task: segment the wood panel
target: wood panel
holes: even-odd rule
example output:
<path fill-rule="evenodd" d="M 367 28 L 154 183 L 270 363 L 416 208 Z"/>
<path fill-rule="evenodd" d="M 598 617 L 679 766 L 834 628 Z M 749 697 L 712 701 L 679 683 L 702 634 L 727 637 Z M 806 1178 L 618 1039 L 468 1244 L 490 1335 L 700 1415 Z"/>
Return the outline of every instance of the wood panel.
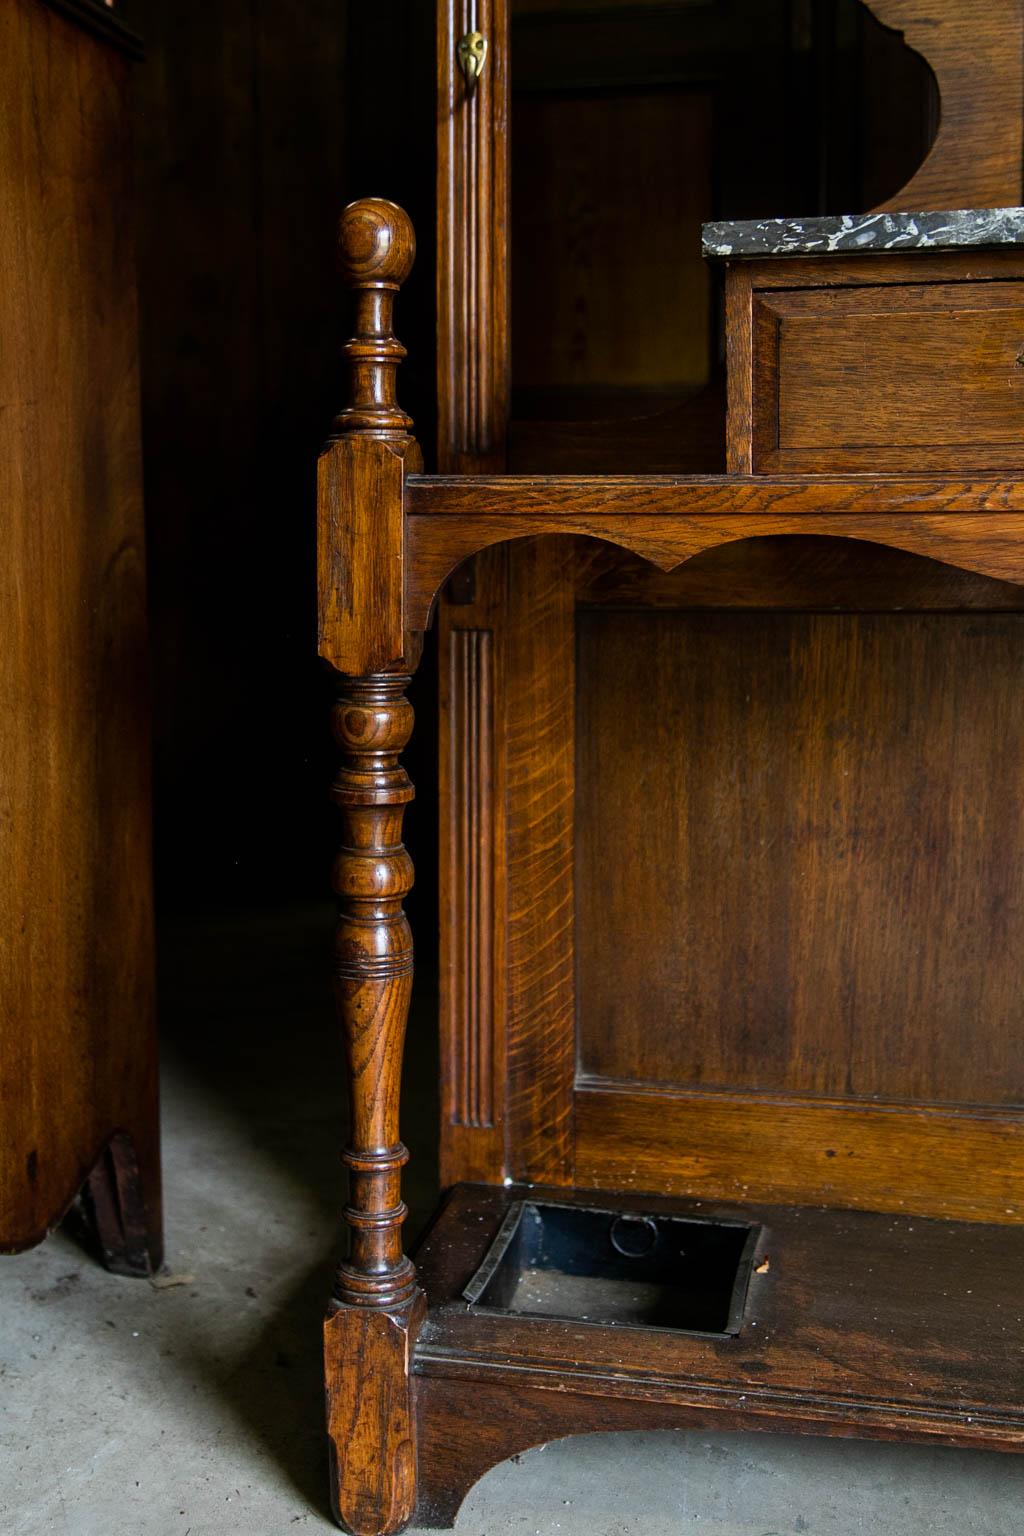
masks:
<path fill-rule="evenodd" d="M 507 994 L 508 998 L 509 1160 L 512 1176 L 558 1184 L 572 1181 L 572 1104 L 575 1050 L 573 838 L 573 781 L 575 689 L 572 662 L 574 595 L 572 556 L 563 540 L 533 540 L 509 550 L 509 591 L 515 603 L 506 638 L 506 667 L 515 682 L 507 695 L 507 861 L 508 875 Z"/>
<path fill-rule="evenodd" d="M 0 428 L 0 590 L 0 844 L 5 875 L 0 892 L 0 1248 L 18 1248 L 39 1241 L 60 1217 L 115 1131 L 130 1137 L 143 1189 L 137 1264 L 160 1260 L 159 1180 L 151 893 L 147 654 L 131 169 L 127 132 L 129 66 L 124 56 L 37 0 L 11 0 L 0 11 Z"/>
<path fill-rule="evenodd" d="M 511 472 L 556 471 L 561 474 L 720 474 L 725 464 L 726 407 L 724 378 L 716 377 L 707 387 L 678 405 L 649 416 L 630 418 L 621 432 L 606 419 L 555 421 L 540 419 L 511 420 L 508 435 L 508 465 Z"/>
<path fill-rule="evenodd" d="M 1024 951 L 1024 615 L 739 613 L 582 611 L 577 623 L 577 935 L 581 1070 L 594 1076 L 782 1092 L 1007 1105 L 1024 1103 L 1024 1011 L 1019 958 Z M 656 855 L 659 879 L 652 893 L 649 864 Z"/>
<path fill-rule="evenodd" d="M 757 470 L 832 471 L 842 469 L 894 470 L 914 464 L 925 449 L 934 471 L 955 468 L 1014 468 L 1020 463 L 1024 419 L 1024 283 L 1009 281 L 870 287 L 852 291 L 812 289 L 756 296 L 753 320 L 755 397 L 764 397 L 765 419 L 758 424 Z"/>
<path fill-rule="evenodd" d="M 714 1199 L 810 1204 L 977 1222 L 1012 1224 L 1024 1222 L 1024 1117 L 1020 1112 L 956 1113 L 911 1103 L 886 1105 L 705 1093 L 688 1094 L 585 1082 L 576 1095 L 577 1181 L 597 1187 Z"/>
<path fill-rule="evenodd" d="M 513 366 L 517 417 L 554 413 L 563 418 L 646 414 L 705 384 L 709 374 L 711 271 L 700 255 L 699 226 L 711 216 L 711 97 L 706 91 L 679 89 L 574 95 L 526 96 L 516 101 L 513 174 L 522 193 L 513 205 Z M 687 144 L 687 175 L 679 175 L 679 145 Z"/>
<path fill-rule="evenodd" d="M 867 0 L 869 7 L 883 24 L 901 32 L 907 44 L 922 54 L 936 74 L 940 96 L 939 129 L 929 155 L 910 181 L 879 207 L 899 210 L 1015 206 L 1020 200 L 1024 136 L 1024 9 L 1018 0 L 1006 0 L 996 7 L 986 0 Z"/>
<path fill-rule="evenodd" d="M 419 452 L 415 444 L 358 438 L 354 435 L 328 442 L 318 462 L 317 517 L 318 586 L 317 625 L 319 655 L 339 671 L 352 676 L 383 669 L 401 657 L 413 665 L 418 658 L 407 644 L 402 620 L 404 588 L 402 559 L 404 530 L 402 503 L 405 454 Z"/>
<path fill-rule="evenodd" d="M 802 475 L 851 469 L 878 475 L 928 464 L 934 474 L 983 464 L 1016 469 L 1020 458 L 1012 442 L 985 443 L 983 430 L 965 431 L 952 448 L 942 434 L 988 399 L 988 412 L 1013 412 L 1017 388 L 1021 252 L 1009 247 L 999 250 L 892 253 L 731 262 L 726 274 L 726 346 L 728 362 L 727 466 L 731 474 L 794 472 Z M 780 445 L 780 412 L 785 408 L 792 428 L 792 411 L 782 398 L 779 373 L 784 370 L 811 431 L 818 416 L 834 434 L 830 453 Z M 802 394 L 799 353 L 811 335 L 802 329 L 828 319 L 826 350 L 815 357 L 813 400 Z M 871 421 L 870 447 L 857 437 Z M 886 359 L 878 370 L 872 356 Z"/>

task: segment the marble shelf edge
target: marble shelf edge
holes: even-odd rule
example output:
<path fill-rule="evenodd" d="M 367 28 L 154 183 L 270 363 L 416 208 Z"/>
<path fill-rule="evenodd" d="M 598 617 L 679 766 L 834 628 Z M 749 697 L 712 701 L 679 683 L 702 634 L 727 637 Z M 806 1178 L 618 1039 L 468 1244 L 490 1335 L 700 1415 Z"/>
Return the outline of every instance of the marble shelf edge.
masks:
<path fill-rule="evenodd" d="M 1024 207 L 935 211 L 893 212 L 710 222 L 702 225 L 702 252 L 709 259 L 731 259 L 827 255 L 835 253 L 878 253 L 907 250 L 973 249 L 1024 246 Z"/>

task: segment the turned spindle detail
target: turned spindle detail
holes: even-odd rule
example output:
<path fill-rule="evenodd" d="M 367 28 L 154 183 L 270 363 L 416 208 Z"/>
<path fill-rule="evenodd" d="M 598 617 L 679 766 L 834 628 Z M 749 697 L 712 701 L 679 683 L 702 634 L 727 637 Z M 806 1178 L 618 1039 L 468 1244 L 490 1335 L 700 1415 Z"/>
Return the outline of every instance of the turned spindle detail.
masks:
<path fill-rule="evenodd" d="M 343 1156 L 350 1172 L 350 1199 L 344 1215 L 351 1232 L 351 1255 L 338 1274 L 337 1299 L 352 1305 L 391 1307 L 408 1300 L 415 1288 L 414 1268 L 402 1252 L 401 1232 L 406 1210 L 400 1196 L 400 1174 L 408 1154 L 398 1138 L 399 1075 L 412 980 L 412 938 L 402 904 L 413 882 L 412 863 L 401 841 L 404 810 L 414 791 L 398 757 L 412 730 L 413 712 L 404 694 L 407 676 L 381 676 L 349 682 L 333 710 L 333 730 L 343 758 L 331 793 L 343 816 L 343 843 L 334 865 L 334 888 L 342 903 L 335 937 L 334 978 L 339 1015 L 343 1026 L 351 1089 L 351 1145 Z"/>
<path fill-rule="evenodd" d="M 340 902 L 334 953 L 334 988 L 348 1066 L 350 1102 L 349 1197 L 344 1213 L 351 1249 L 339 1269 L 325 1327 L 325 1372 L 333 1506 L 340 1524 L 358 1536 L 389 1536 L 410 1520 L 416 1501 L 415 1420 L 412 1393 L 412 1353 L 426 1308 L 413 1266 L 402 1250 L 401 1171 L 408 1155 L 399 1138 L 399 1090 L 413 967 L 411 932 L 402 905 L 414 875 L 402 838 L 403 812 L 414 791 L 398 759 L 412 731 L 413 712 L 404 694 L 412 661 L 405 652 L 403 622 L 404 474 L 421 462 L 408 417 L 395 402 L 396 369 L 405 352 L 391 330 L 394 299 L 412 264 L 415 246 L 411 224 L 401 209 L 383 200 L 367 200 L 345 209 L 339 227 L 341 271 L 356 297 L 356 334 L 344 349 L 350 366 L 350 403 L 339 413 L 318 470 L 320 650 L 337 674 L 339 693 L 331 721 L 341 760 L 331 792 L 341 814 L 342 834 L 332 878 Z"/>
<path fill-rule="evenodd" d="M 343 279 L 356 293 L 355 334 L 342 350 L 349 363 L 351 402 L 336 417 L 332 430 L 334 436 L 357 433 L 382 439 L 402 441 L 408 439 L 412 421 L 396 402 L 396 369 L 407 353 L 392 330 L 395 297 L 412 268 L 415 255 L 415 237 L 410 219 L 399 206 L 382 199 L 366 199 L 348 205 L 339 222 L 339 260 Z"/>

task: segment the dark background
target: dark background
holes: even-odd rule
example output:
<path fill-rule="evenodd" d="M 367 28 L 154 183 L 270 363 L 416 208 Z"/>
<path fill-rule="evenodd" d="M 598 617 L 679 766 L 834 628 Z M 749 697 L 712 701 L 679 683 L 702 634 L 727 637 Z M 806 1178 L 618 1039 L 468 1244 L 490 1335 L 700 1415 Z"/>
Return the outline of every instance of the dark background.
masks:
<path fill-rule="evenodd" d="M 409 350 L 397 390 L 432 469 L 435 439 L 435 9 L 429 0 L 125 0 L 125 12 L 144 37 L 146 60 L 134 67 L 138 258 L 154 737 L 154 808 L 160 1009 L 166 1062 L 216 1095 L 336 1212 L 342 1207 L 343 1067 L 330 996 L 330 869 L 340 830 L 327 792 L 337 757 L 327 729 L 330 684 L 315 654 L 315 484 L 317 455 L 348 388 L 339 348 L 350 333 L 350 304 L 335 271 L 335 225 L 345 203 L 365 195 L 391 198 L 408 209 L 419 237 L 419 257 L 397 305 L 396 331 Z M 577 278 L 610 301 L 584 310 L 583 339 L 601 342 L 594 314 L 615 311 L 625 288 L 684 299 L 666 320 L 655 303 L 634 348 L 643 359 L 656 336 L 700 328 L 711 371 L 721 352 L 721 307 L 689 300 L 721 277 L 699 260 L 699 219 L 867 208 L 907 180 L 933 130 L 932 107 L 855 0 L 717 0 L 710 5 L 610 8 L 599 26 L 579 7 L 572 40 L 555 37 L 564 6 L 523 2 L 513 42 L 512 230 L 514 383 L 563 398 L 556 348 L 543 348 L 578 310 L 551 281 L 551 257 L 585 237 Z M 416 982 L 402 1102 L 402 1133 L 413 1155 L 403 1183 L 412 1238 L 435 1202 L 437 1175 L 437 673 L 432 634 L 410 690 L 418 721 L 404 760 L 418 792 L 404 825 L 419 880 L 406 904 L 416 941 Z M 713 97 L 712 136 L 680 144 L 676 161 L 649 153 L 646 110 L 692 90 Z M 631 102 L 641 141 L 615 145 L 616 176 L 573 123 L 576 104 Z M 329 1283 L 318 1271 L 288 1323 L 305 1350 L 304 1404 L 318 1401 L 320 1365 L 310 1350 Z M 678 170 L 679 183 L 698 182 L 682 232 L 674 227 L 675 202 L 661 194 Z M 643 261 L 670 243 L 688 253 L 667 279 Z M 604 414 L 618 387 L 581 361 Z M 516 354 L 536 363 L 540 336 L 539 375 L 516 378 Z"/>
<path fill-rule="evenodd" d="M 396 329 L 409 350 L 398 385 L 431 468 L 434 443 L 435 5 L 422 0 L 139 0 L 125 11 L 144 36 L 146 59 L 135 72 L 138 232 L 146 505 L 153 668 L 157 896 L 163 911 L 214 904 L 290 902 L 326 894 L 335 827 L 327 790 L 335 756 L 326 729 L 328 687 L 314 652 L 315 458 L 347 387 L 338 350 L 349 332 L 349 306 L 335 271 L 335 224 L 342 206 L 361 195 L 388 196 L 408 209 L 419 235 L 419 257 L 398 305 Z M 550 303 L 548 255 L 566 244 L 560 219 L 594 167 L 570 160 L 558 104 L 587 99 L 595 79 L 626 80 L 656 103 L 670 43 L 679 55 L 672 68 L 715 93 L 712 216 L 733 217 L 867 207 L 906 181 L 928 137 L 914 73 L 854 0 L 723 0 L 713 7 L 682 7 L 676 19 L 638 7 L 652 35 L 613 17 L 579 26 L 559 44 L 559 7 L 520 6 L 512 193 L 519 344 L 556 331 L 566 304 Z M 407 815 L 406 838 L 421 872 L 435 869 L 436 674 L 430 643 L 411 688 L 418 723 L 406 760 L 420 796 Z M 436 904 L 425 876 L 409 901 L 421 967 L 430 955 Z M 628 266 L 605 273 L 616 294 L 625 281 L 649 291 L 641 242 L 627 245 Z M 531 153 L 531 112 L 552 103 L 555 140 Z M 623 219 L 644 208 L 646 245 L 656 242 L 661 195 L 628 203 Z M 652 157 L 640 151 L 619 176 L 626 186 Z M 679 176 L 692 175 L 693 144 L 680 148 Z M 699 250 L 699 209 L 684 246 Z M 713 281 L 698 259 L 687 283 Z M 530 215 L 550 204 L 554 225 Z M 595 197 L 613 196 L 599 175 Z"/>
<path fill-rule="evenodd" d="M 399 393 L 429 454 L 433 439 L 434 7 L 411 0 L 348 4 L 343 0 L 156 1 L 135 11 L 147 53 L 135 76 L 145 483 L 153 670 L 157 897 L 163 911 L 200 905 L 287 901 L 325 894 L 336 831 L 327 792 L 334 756 L 326 726 L 327 685 L 315 656 L 315 459 L 346 388 L 339 348 L 348 334 L 348 304 L 335 273 L 335 225 L 342 206 L 360 195 L 387 195 L 407 207 L 420 235 L 420 256 L 400 302 L 397 327 L 410 353 Z M 411 844 L 432 838 L 432 682 L 429 662 L 414 684 L 420 722 L 409 764 L 421 786 L 421 807 L 407 819 Z"/>

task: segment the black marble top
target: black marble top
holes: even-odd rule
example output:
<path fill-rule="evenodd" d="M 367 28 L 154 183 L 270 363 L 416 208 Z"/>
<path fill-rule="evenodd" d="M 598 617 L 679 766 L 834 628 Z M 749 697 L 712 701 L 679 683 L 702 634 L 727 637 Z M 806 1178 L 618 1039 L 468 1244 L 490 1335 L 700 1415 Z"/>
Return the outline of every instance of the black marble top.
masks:
<path fill-rule="evenodd" d="M 836 252 L 888 251 L 919 248 L 936 249 L 1024 245 L 1024 207 L 907 213 L 884 213 L 708 223 L 703 225 L 703 254 L 708 257 L 748 257 L 818 255 Z"/>

